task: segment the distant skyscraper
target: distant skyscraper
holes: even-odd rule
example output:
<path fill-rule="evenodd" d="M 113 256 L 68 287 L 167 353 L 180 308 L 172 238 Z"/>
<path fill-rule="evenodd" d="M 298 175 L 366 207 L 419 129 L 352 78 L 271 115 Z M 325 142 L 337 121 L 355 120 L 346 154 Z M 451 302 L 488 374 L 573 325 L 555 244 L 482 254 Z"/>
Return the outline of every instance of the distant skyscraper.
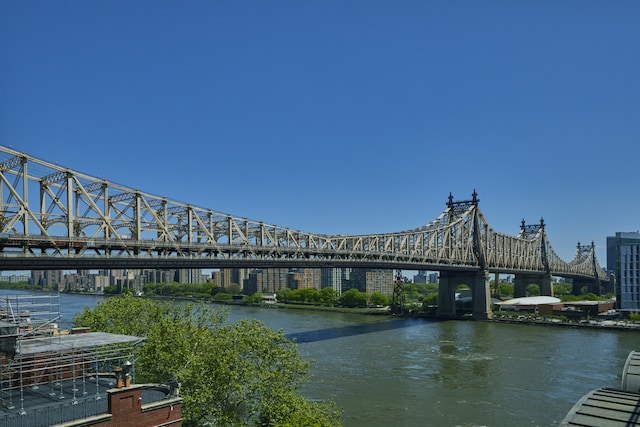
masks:
<path fill-rule="evenodd" d="M 426 283 L 427 279 L 427 271 L 419 271 L 418 274 L 414 275 L 413 280 L 414 283 Z"/>
<path fill-rule="evenodd" d="M 640 233 L 636 232 L 617 232 L 615 236 L 607 237 L 607 269 L 608 273 L 613 274 L 615 278 L 616 308 L 623 310 L 640 310 Z"/>
<path fill-rule="evenodd" d="M 435 284 L 439 283 L 439 275 L 437 272 L 433 272 L 428 275 L 428 283 L 435 283 Z"/>

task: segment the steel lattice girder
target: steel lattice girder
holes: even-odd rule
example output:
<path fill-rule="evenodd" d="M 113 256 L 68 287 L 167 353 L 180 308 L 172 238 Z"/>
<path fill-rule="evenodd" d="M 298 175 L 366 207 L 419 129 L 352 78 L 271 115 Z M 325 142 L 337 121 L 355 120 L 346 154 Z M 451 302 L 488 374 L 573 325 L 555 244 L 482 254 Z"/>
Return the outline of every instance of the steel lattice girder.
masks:
<path fill-rule="evenodd" d="M 149 194 L 64 168 L 0 147 L 0 233 L 8 237 L 2 247 L 2 251 L 11 251 L 14 257 L 21 250 L 28 256 L 36 256 L 34 250 L 39 248 L 41 257 L 93 256 L 98 257 L 124 257 L 129 262 L 139 258 L 149 263 L 155 258 L 169 257 L 178 260 L 190 259 L 220 261 L 236 260 L 240 263 L 298 262 L 361 265 L 387 265 L 390 269 L 399 264 L 418 269 L 481 269 L 498 272 L 541 272 L 609 280 L 598 264 L 593 247 L 580 247 L 573 261 L 565 262 L 556 255 L 549 243 L 543 227 L 539 227 L 536 233 L 522 233 L 512 236 L 496 232 L 491 228 L 479 209 L 475 192 L 473 201 L 465 203 L 450 202 L 443 213 L 426 225 L 410 230 L 390 233 L 350 236 L 313 234 L 213 211 Z M 38 200 L 31 200 L 31 194 L 39 194 Z M 38 172 L 31 176 L 26 170 Z"/>

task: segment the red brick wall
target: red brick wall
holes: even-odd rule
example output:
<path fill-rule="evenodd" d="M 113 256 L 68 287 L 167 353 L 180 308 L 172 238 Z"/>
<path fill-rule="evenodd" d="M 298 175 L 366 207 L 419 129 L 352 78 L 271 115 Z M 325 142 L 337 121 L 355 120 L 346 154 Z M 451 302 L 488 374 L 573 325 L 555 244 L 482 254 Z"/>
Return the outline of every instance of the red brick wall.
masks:
<path fill-rule="evenodd" d="M 165 403 L 159 402 L 145 405 L 144 410 L 142 407 L 142 388 L 138 386 L 133 386 L 109 391 L 109 411 L 112 415 L 112 419 L 94 424 L 82 424 L 94 427 L 144 427 L 167 426 L 182 426 L 182 417 L 180 401 L 174 402 L 172 400 Z"/>

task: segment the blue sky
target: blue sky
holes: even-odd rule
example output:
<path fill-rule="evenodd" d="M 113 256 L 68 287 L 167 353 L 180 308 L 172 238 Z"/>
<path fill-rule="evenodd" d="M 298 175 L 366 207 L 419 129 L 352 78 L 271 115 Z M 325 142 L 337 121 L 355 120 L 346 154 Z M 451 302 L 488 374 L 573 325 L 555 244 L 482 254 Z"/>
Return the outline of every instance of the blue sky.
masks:
<path fill-rule="evenodd" d="M 535 224 L 544 216 L 552 246 L 565 261 L 573 258 L 576 242 L 596 243 L 601 265 L 605 266 L 606 235 L 640 229 L 637 172 L 640 136 L 640 2 L 633 0 L 601 1 L 271 1 L 6 1 L 0 2 L 0 144 L 58 164 L 154 194 L 227 213 L 316 233 L 357 234 L 398 231 L 424 225 L 441 214 L 450 191 L 456 199 L 467 199 L 476 188 L 484 215 L 497 231 L 516 235 L 522 219 Z"/>

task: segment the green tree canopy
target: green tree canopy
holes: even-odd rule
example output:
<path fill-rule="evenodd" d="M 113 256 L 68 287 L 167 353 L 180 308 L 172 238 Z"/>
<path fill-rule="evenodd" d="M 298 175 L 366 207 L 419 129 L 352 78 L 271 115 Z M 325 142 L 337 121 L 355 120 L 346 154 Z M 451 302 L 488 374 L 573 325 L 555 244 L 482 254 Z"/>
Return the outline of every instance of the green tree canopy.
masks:
<path fill-rule="evenodd" d="M 380 306 L 388 306 L 389 304 L 389 298 L 385 295 L 379 292 L 373 292 L 370 297 L 370 300 L 373 305 Z"/>
<path fill-rule="evenodd" d="M 339 304 L 340 297 L 337 291 L 330 286 L 320 289 L 320 300 L 324 305 L 334 306 Z"/>
<path fill-rule="evenodd" d="M 341 297 L 342 304 L 348 307 L 365 307 L 367 302 L 367 295 L 357 289 L 352 288 L 342 294 L 342 299 Z"/>
<path fill-rule="evenodd" d="M 276 292 L 276 296 L 277 302 L 285 303 L 289 301 L 290 299 L 291 294 L 292 290 L 290 288 L 284 287 L 286 288 L 282 288 L 277 291 Z"/>
<path fill-rule="evenodd" d="M 228 293 L 221 292 L 214 295 L 213 300 L 213 301 L 226 303 L 231 302 L 233 298 L 232 294 Z"/>
<path fill-rule="evenodd" d="M 239 295 L 242 291 L 242 289 L 240 285 L 236 283 L 232 283 L 226 288 L 226 292 L 227 292 L 233 295 Z"/>
<path fill-rule="evenodd" d="M 184 425 L 249 426 L 260 425 L 279 426 L 310 425 L 322 427 L 340 426 L 340 413 L 332 403 L 310 402 L 298 394 L 301 386 L 309 377 L 309 363 L 302 358 L 295 343 L 285 337 L 283 331 L 274 331 L 255 319 L 246 319 L 234 324 L 226 324 L 227 312 L 202 303 L 182 304 L 158 301 L 125 295 L 104 300 L 94 308 L 86 308 L 74 318 L 74 325 L 89 327 L 93 330 L 140 336 L 147 338 L 135 351 L 135 382 L 165 382 L 174 377 L 180 385 L 180 394 L 183 398 Z"/>

